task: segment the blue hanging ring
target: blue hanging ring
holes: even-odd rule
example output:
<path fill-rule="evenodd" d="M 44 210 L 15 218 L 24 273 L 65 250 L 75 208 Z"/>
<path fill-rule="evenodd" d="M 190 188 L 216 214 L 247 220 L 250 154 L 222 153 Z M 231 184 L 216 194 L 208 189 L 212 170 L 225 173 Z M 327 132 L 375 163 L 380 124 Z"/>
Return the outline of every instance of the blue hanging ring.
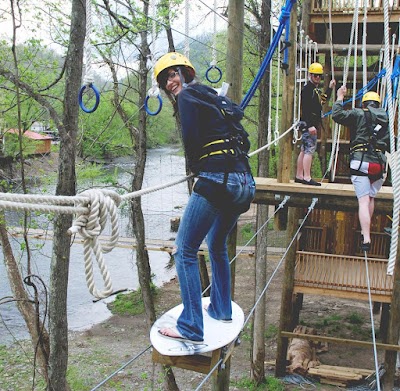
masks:
<path fill-rule="evenodd" d="M 79 93 L 79 104 L 82 110 L 87 113 L 93 113 L 97 108 L 99 104 L 100 100 L 100 94 L 96 87 L 95 87 L 93 83 L 88 84 L 90 85 L 83 85 L 80 90 Z M 84 105 L 82 97 L 83 97 L 83 92 L 84 92 L 86 88 L 91 88 L 93 91 L 95 95 L 95 103 L 93 107 L 89 109 Z"/>
<path fill-rule="evenodd" d="M 217 83 L 221 80 L 222 76 L 222 72 L 220 68 L 219 67 L 215 65 L 211 65 L 207 70 L 205 75 L 207 80 L 211 83 Z M 208 74 L 209 74 L 210 71 L 214 69 L 217 70 L 219 74 L 219 76 L 215 79 L 211 79 Z"/>
<path fill-rule="evenodd" d="M 157 100 L 158 98 L 159 105 L 157 109 L 158 110 L 153 111 L 153 112 L 149 109 L 148 104 L 149 98 L 150 100 L 150 95 L 147 95 L 145 99 L 144 107 L 147 113 L 148 114 L 152 116 L 159 114 L 162 108 L 162 99 L 160 95 L 157 95 Z"/>

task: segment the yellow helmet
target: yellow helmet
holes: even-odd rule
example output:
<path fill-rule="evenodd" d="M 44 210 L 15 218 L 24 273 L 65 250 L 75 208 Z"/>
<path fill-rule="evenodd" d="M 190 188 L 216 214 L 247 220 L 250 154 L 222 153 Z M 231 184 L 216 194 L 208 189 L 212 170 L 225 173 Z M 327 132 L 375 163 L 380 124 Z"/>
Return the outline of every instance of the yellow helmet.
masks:
<path fill-rule="evenodd" d="M 374 101 L 379 103 L 380 105 L 381 101 L 379 94 L 373 91 L 371 91 L 364 94 L 362 99 L 362 103 L 366 101 Z"/>
<path fill-rule="evenodd" d="M 195 69 L 188 59 L 183 55 L 179 53 L 175 52 L 169 52 L 161 57 L 156 63 L 154 67 L 154 76 L 159 83 L 158 77 L 159 78 L 160 73 L 162 73 L 165 69 L 176 66 L 185 66 L 189 71 L 193 78 L 195 74 Z"/>
<path fill-rule="evenodd" d="M 316 62 L 310 65 L 308 71 L 311 74 L 317 74 L 322 75 L 323 73 L 323 67 L 320 63 Z"/>

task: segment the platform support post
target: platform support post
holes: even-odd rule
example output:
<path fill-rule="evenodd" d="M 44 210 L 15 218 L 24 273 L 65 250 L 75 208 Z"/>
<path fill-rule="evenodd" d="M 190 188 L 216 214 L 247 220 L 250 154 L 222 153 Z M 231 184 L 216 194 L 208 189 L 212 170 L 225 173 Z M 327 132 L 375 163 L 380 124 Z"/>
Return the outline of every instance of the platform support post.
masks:
<path fill-rule="evenodd" d="M 294 243 L 287 253 L 285 265 L 282 292 L 280 319 L 279 331 L 293 331 L 293 302 L 294 280 L 296 253 L 296 246 Z M 280 377 L 284 376 L 286 373 L 286 359 L 288 344 L 288 338 L 282 338 L 279 332 L 277 351 L 275 372 L 275 376 Z M 292 238 L 298 229 L 298 223 L 301 216 L 301 209 L 291 207 L 289 210 L 289 221 L 287 233 L 288 238 Z"/>

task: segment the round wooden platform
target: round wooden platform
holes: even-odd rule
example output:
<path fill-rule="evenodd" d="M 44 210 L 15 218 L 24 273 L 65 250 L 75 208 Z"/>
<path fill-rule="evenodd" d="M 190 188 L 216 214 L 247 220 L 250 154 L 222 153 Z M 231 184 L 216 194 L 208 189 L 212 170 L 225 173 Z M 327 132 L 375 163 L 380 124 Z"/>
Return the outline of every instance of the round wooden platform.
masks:
<path fill-rule="evenodd" d="M 150 332 L 150 339 L 153 346 L 160 354 L 168 356 L 181 356 L 199 354 L 216 350 L 232 342 L 239 334 L 242 329 L 244 321 L 244 314 L 242 310 L 236 303 L 232 302 L 232 323 L 225 323 L 211 318 L 205 310 L 203 310 L 204 332 L 204 343 L 200 345 L 166 339 L 159 334 L 158 330 L 162 328 L 176 326 L 177 320 L 183 309 L 183 303 L 173 308 L 160 317 L 153 325 Z M 203 306 L 209 304 L 210 300 L 208 297 L 202 299 Z"/>

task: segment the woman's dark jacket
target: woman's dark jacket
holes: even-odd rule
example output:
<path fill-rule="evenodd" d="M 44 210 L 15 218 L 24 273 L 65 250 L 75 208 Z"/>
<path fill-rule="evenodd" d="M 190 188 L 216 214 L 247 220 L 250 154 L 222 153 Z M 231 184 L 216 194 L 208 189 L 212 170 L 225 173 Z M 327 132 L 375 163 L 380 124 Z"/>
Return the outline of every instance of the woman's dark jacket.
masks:
<path fill-rule="evenodd" d="M 192 84 L 184 88 L 177 96 L 177 102 L 182 128 L 182 132 L 183 142 L 187 157 L 190 170 L 196 174 L 200 171 L 211 172 L 250 172 L 247 155 L 249 147 L 248 140 L 246 140 L 245 153 L 234 156 L 227 154 L 218 154 L 201 159 L 200 158 L 205 155 L 205 150 L 203 146 L 210 142 L 221 139 L 227 138 L 231 134 L 236 132 L 235 128 L 240 127 L 243 131 L 247 138 L 247 134 L 239 122 L 243 117 L 243 110 L 237 105 L 232 102 L 232 115 L 227 117 L 215 104 L 214 99 L 217 95 L 216 91 L 212 88 L 201 84 Z"/>

